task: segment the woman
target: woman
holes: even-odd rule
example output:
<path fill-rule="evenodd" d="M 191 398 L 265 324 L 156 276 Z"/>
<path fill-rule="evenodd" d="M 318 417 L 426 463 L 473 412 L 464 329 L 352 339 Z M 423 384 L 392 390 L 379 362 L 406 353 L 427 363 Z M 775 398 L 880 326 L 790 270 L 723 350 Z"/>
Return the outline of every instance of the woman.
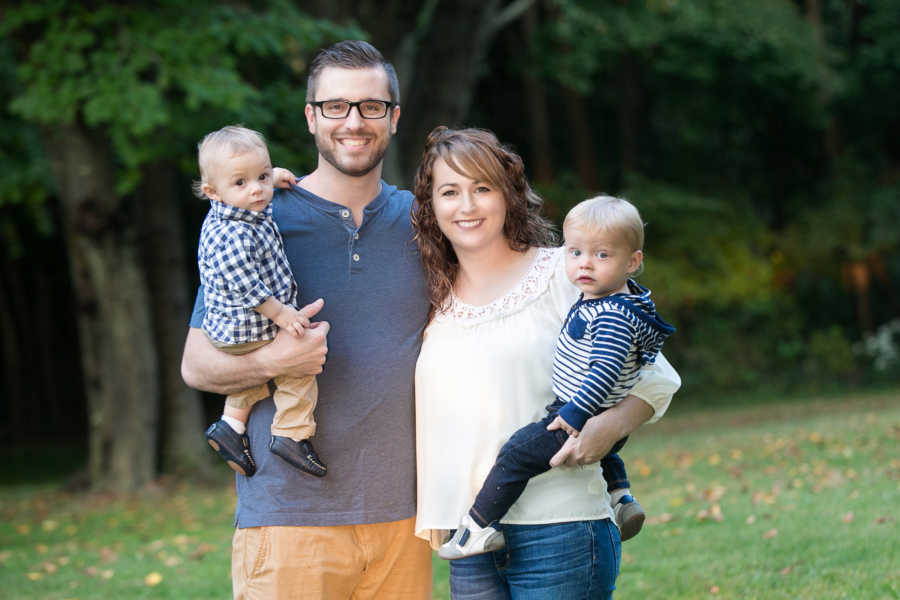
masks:
<path fill-rule="evenodd" d="M 528 186 L 520 156 L 504 148 L 491 132 L 470 129 L 455 131 L 440 126 L 430 134 L 416 179 L 413 221 L 429 285 L 433 316 L 426 332 L 416 371 L 418 502 L 416 533 L 437 546 L 471 504 L 501 446 L 516 429 L 541 417 L 553 398 L 551 382 L 554 345 L 564 317 L 579 292 L 565 278 L 563 258 L 550 223 L 540 216 L 541 200 Z M 612 517 L 606 486 L 599 469 L 562 466 L 534 478 L 500 524 L 507 542 L 504 550 L 451 561 L 450 587 L 453 598 L 574 598 L 610 598 L 619 566 L 620 538 Z M 591 463 L 604 456 L 613 443 L 655 415 L 661 417 L 680 381 L 663 357 L 659 357 L 625 401 L 591 420 L 577 439 L 571 439 L 551 463 L 570 465 Z"/>

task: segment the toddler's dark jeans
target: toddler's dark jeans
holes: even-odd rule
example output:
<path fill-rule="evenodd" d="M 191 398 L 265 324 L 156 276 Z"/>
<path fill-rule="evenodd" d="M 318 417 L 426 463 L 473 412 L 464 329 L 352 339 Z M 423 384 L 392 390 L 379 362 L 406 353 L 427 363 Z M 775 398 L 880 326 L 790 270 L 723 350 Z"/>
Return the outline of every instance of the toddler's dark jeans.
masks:
<path fill-rule="evenodd" d="M 563 402 L 558 400 L 547 407 L 549 413 L 540 421 L 524 426 L 514 433 L 501 449 L 495 462 L 475 500 L 469 514 L 481 528 L 500 519 L 523 493 L 529 479 L 550 469 L 549 461 L 567 440 L 568 434 L 563 430 L 548 431 L 546 427 L 552 422 Z M 609 491 L 630 487 L 624 463 L 617 454 L 627 440 L 627 436 L 615 442 L 610 452 L 600 462 Z"/>

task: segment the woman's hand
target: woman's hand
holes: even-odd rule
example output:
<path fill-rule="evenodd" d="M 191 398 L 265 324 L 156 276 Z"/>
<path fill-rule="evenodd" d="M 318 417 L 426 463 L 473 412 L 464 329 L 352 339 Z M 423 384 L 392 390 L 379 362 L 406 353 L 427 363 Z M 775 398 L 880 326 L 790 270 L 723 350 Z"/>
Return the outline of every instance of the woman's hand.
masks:
<path fill-rule="evenodd" d="M 653 416 L 654 412 L 651 406 L 638 397 L 630 395 L 618 404 L 588 420 L 577 438 L 570 436 L 559 451 L 550 460 L 551 467 L 562 465 L 570 466 L 591 464 L 597 462 L 604 457 L 618 440 L 628 435 Z"/>

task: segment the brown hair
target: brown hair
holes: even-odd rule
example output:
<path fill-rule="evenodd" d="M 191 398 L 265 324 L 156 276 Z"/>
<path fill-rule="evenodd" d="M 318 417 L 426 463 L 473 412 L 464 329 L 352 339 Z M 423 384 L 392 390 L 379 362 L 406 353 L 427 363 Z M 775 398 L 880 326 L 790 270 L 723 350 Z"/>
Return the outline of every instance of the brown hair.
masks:
<path fill-rule="evenodd" d="M 440 125 L 428 135 L 422 159 L 416 174 L 411 219 L 425 270 L 432 310 L 439 310 L 447 300 L 458 270 L 458 259 L 449 241 L 439 229 L 432 205 L 434 162 L 440 157 L 453 169 L 471 179 L 488 182 L 502 191 L 506 204 L 506 212 L 503 232 L 512 250 L 524 252 L 533 247 L 549 247 L 558 245 L 557 237 L 551 222 L 540 214 L 544 202 L 531 188 L 525 175 L 523 162 L 520 156 L 502 144 L 492 132 L 480 129 L 468 129 L 454 130 Z"/>
<path fill-rule="evenodd" d="M 319 51 L 310 64 L 307 85 L 306 103 L 314 101 L 319 77 L 322 71 L 328 67 L 334 67 L 346 69 L 360 69 L 382 67 L 387 74 L 389 87 L 390 101 L 396 105 L 400 102 L 399 84 L 395 69 L 374 46 L 364 41 L 358 40 L 346 40 L 334 44 Z"/>

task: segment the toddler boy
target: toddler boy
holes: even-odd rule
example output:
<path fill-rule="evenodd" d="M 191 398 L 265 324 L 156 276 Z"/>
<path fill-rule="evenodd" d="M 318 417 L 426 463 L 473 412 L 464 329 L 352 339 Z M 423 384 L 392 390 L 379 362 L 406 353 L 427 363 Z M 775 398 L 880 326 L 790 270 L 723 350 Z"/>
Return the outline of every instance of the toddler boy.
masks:
<path fill-rule="evenodd" d="M 202 328 L 215 346 L 231 354 L 246 354 L 272 341 L 279 327 L 301 337 L 309 323 L 295 308 L 298 290 L 285 255 L 281 235 L 272 218 L 273 170 L 264 138 L 260 133 L 240 126 L 228 126 L 204 136 L 198 147 L 198 158 L 201 180 L 195 184 L 195 194 L 210 199 L 210 209 L 202 226 L 198 254 L 198 262 L 206 310 Z M 271 429 L 270 451 L 302 471 L 318 477 L 325 476 L 327 468 L 317 455 L 309 439 L 315 434 L 314 410 L 317 399 L 316 379 L 310 376 L 300 378 L 281 376 L 273 379 L 275 412 Z M 246 433 L 246 422 L 253 405 L 270 395 L 269 384 L 264 384 L 227 396 L 222 418 L 210 426 L 205 433 L 208 442 L 236 472 L 249 477 L 257 471 Z M 278 169 L 287 182 L 295 179 L 288 171 Z"/>

